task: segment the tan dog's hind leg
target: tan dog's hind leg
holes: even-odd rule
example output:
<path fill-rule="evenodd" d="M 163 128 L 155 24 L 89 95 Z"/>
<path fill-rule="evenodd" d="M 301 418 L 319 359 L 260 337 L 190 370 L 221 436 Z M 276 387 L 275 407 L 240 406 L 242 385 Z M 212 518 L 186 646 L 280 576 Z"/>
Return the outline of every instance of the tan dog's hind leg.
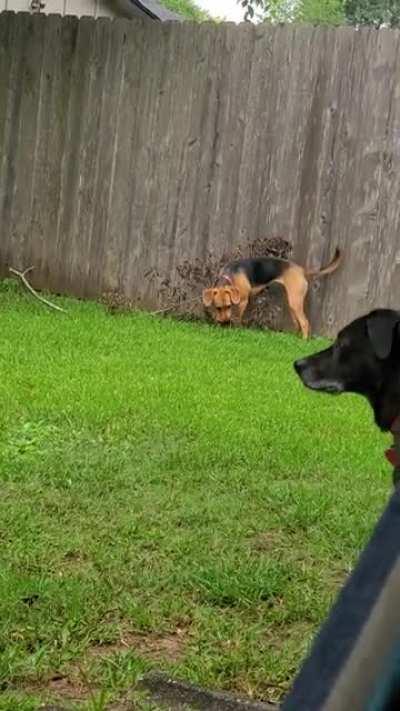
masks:
<path fill-rule="evenodd" d="M 301 330 L 303 338 L 306 339 L 310 336 L 310 324 L 304 312 L 304 303 L 308 288 L 308 283 L 301 268 L 292 266 L 283 273 L 279 280 L 286 290 L 287 298 L 290 312 L 293 322 L 297 322 Z"/>
<path fill-rule="evenodd" d="M 292 305 L 288 307 L 293 310 L 294 315 L 297 320 L 300 327 L 302 333 L 303 339 L 308 339 L 310 332 L 310 325 L 308 320 L 304 312 L 303 305 L 303 298 L 295 299 L 292 300 Z"/>
<path fill-rule="evenodd" d="M 292 321 L 296 332 L 299 330 L 299 323 L 295 315 L 295 313 L 289 306 L 289 310 L 290 316 Z"/>

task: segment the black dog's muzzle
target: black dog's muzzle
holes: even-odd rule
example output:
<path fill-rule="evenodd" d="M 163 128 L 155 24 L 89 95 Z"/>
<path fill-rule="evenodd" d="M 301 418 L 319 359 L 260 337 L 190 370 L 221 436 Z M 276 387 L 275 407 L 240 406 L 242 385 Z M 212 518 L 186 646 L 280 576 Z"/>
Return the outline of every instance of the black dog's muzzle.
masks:
<path fill-rule="evenodd" d="M 306 358 L 295 361 L 294 368 L 297 374 L 305 386 L 313 390 L 322 391 L 331 394 L 337 394 L 343 392 L 344 388 L 342 382 L 335 378 L 330 377 L 327 373 L 321 372 L 317 365 L 313 360 L 312 355 L 310 358 Z"/>
<path fill-rule="evenodd" d="M 302 377 L 303 372 L 307 366 L 307 359 L 300 359 L 294 362 L 294 368 L 299 376 L 300 377 Z"/>
<path fill-rule="evenodd" d="M 303 358 L 305 359 L 300 359 L 294 362 L 294 368 L 297 374 L 300 378 L 304 385 L 313 388 L 317 380 L 314 370 L 313 366 L 308 358 Z"/>

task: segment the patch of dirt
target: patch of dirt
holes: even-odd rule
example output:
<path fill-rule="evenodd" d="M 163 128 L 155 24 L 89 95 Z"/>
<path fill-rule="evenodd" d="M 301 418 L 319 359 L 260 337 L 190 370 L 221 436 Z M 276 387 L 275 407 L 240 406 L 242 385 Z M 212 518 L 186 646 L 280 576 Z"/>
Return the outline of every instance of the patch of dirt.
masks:
<path fill-rule="evenodd" d="M 283 541 L 283 537 L 282 532 L 272 529 L 271 530 L 259 533 L 250 540 L 251 547 L 254 551 L 263 552 L 267 552 L 276 550 L 278 548 L 282 548 Z"/>
<path fill-rule="evenodd" d="M 47 711 L 67 711 L 67 709 L 78 708 L 75 706 L 76 702 L 80 708 L 81 702 L 86 709 L 86 704 L 99 690 L 85 682 L 82 676 L 78 679 L 80 673 L 79 669 L 71 665 L 69 676 L 63 675 L 57 675 L 51 678 L 46 681 L 28 684 L 24 684 L 23 688 L 25 692 L 34 694 L 42 697 L 43 701 L 40 707 Z M 133 711 L 137 708 L 133 701 L 129 698 L 122 698 L 107 705 L 107 711 Z M 73 702 L 73 706 L 69 705 Z"/>
<path fill-rule="evenodd" d="M 281 649 L 283 644 L 284 644 L 288 641 L 294 640 L 298 640 L 302 643 L 314 635 L 316 631 L 315 625 L 308 621 L 295 621 L 279 627 L 276 631 L 274 629 L 271 633 L 272 637 L 268 638 L 268 646 L 274 646 L 278 649 Z"/>
<path fill-rule="evenodd" d="M 337 588 L 342 587 L 348 578 L 351 573 L 351 567 L 347 568 L 342 567 L 338 568 L 333 567 L 328 574 L 328 579 L 331 584 L 333 588 Z"/>
<path fill-rule="evenodd" d="M 88 695 L 88 690 L 82 682 L 77 679 L 73 680 L 67 677 L 60 676 L 49 680 L 47 686 L 47 690 L 56 695 L 62 697 L 76 700 L 86 698 Z"/>
<path fill-rule="evenodd" d="M 78 569 L 84 566 L 90 565 L 90 561 L 87 555 L 80 551 L 76 551 L 73 550 L 66 552 L 62 559 L 61 564 L 63 568 L 72 569 Z"/>
<path fill-rule="evenodd" d="M 56 674 L 49 678 L 37 682 L 33 681 L 24 683 L 22 687 L 25 692 L 41 696 L 44 700 L 51 699 L 57 699 L 61 702 L 85 702 L 97 691 L 91 685 L 89 677 L 86 678 L 87 661 L 95 659 L 106 659 L 114 655 L 129 651 L 133 652 L 152 661 L 178 661 L 183 655 L 188 634 L 186 629 L 178 628 L 173 632 L 163 635 L 151 634 L 125 633 L 118 642 L 94 645 L 88 649 L 81 664 L 72 662 L 63 673 Z M 131 701 L 121 700 L 109 708 L 115 711 L 126 711 L 135 708 Z"/>
<path fill-rule="evenodd" d="M 62 699 L 66 699 L 76 701 L 82 701 L 87 699 L 90 695 L 90 691 L 85 683 L 79 677 L 74 675 L 69 676 L 58 674 L 44 681 L 28 683 L 23 685 L 24 691 L 29 693 L 36 694 L 50 695 Z"/>
<path fill-rule="evenodd" d="M 82 571 L 86 571 L 94 565 L 86 554 L 79 551 L 68 551 L 61 559 L 54 564 L 54 572 L 60 578 L 66 578 L 72 575 L 79 575 Z"/>
<path fill-rule="evenodd" d="M 164 660 L 177 661 L 183 657 L 187 636 L 187 631 L 179 628 L 174 632 L 163 635 L 149 634 L 127 633 L 117 643 L 108 643 L 96 645 L 89 648 L 88 653 L 89 657 L 106 657 L 130 651 L 153 661 L 160 661 Z"/>

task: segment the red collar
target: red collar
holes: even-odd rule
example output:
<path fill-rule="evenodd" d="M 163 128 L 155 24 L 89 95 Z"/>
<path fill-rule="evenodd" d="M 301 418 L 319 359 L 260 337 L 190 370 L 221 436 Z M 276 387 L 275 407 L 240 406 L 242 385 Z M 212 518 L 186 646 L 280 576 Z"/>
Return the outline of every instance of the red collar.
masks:
<path fill-rule="evenodd" d="M 393 467 L 397 468 L 399 461 L 394 445 L 391 446 L 391 447 L 386 450 L 385 451 L 385 456 L 387 460 Z"/>
<path fill-rule="evenodd" d="M 393 435 L 394 441 L 393 445 L 385 451 L 385 457 L 394 468 L 400 467 L 400 462 L 398 454 L 398 448 L 396 448 L 396 439 L 400 437 L 400 416 L 397 416 L 392 423 L 390 430 Z"/>
<path fill-rule="evenodd" d="M 225 280 L 229 283 L 228 284 L 232 286 L 233 284 L 233 282 L 231 277 L 225 274 L 220 274 L 218 278 L 218 280 Z"/>

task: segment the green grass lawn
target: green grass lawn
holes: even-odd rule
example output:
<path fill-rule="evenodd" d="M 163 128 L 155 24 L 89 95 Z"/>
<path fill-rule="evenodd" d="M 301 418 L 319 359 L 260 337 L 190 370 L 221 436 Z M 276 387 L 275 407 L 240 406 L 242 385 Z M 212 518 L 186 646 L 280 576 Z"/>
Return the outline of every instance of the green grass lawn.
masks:
<path fill-rule="evenodd" d="M 139 675 L 154 667 L 213 688 L 227 689 L 265 699 L 277 699 L 286 691 L 315 631 L 356 558 L 391 491 L 391 471 L 382 454 L 388 438 L 377 432 L 367 402 L 353 396 L 329 397 L 305 390 L 293 372 L 292 360 L 322 347 L 322 338 L 305 343 L 295 336 L 254 330 L 224 329 L 157 318 L 143 314 L 109 315 L 100 305 L 59 298 L 69 315 L 47 310 L 16 285 L 5 282 L 0 291 L 0 485 L 0 711 L 36 709 L 45 698 L 68 698 L 71 708 L 103 709 L 108 701 L 137 697 L 133 687 Z"/>

